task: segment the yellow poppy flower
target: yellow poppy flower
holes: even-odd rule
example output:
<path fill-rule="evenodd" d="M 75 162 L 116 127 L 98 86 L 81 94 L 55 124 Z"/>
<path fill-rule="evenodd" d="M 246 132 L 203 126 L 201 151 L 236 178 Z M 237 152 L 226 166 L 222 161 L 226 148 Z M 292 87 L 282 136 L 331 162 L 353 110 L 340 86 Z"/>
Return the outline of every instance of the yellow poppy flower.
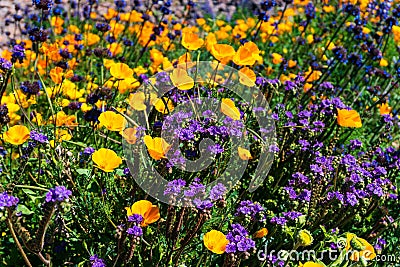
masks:
<path fill-rule="evenodd" d="M 351 261 L 359 261 L 361 256 L 362 257 L 366 259 L 369 260 L 375 259 L 376 255 L 374 248 L 369 242 L 362 238 L 357 237 L 355 234 L 351 233 L 347 233 L 346 238 L 346 251 L 350 251 L 348 250 L 354 251 L 350 257 Z"/>
<path fill-rule="evenodd" d="M 362 124 L 360 116 L 358 112 L 354 110 L 338 109 L 337 110 L 338 114 L 337 119 L 338 124 L 343 127 L 347 127 L 358 128 L 362 127 Z"/>
<path fill-rule="evenodd" d="M 256 75 L 254 72 L 254 71 L 247 67 L 243 67 L 245 68 L 240 69 L 238 75 L 239 73 L 239 82 L 244 85 L 251 87 L 255 86 L 256 76 Z"/>
<path fill-rule="evenodd" d="M 159 160 L 165 157 L 165 155 L 171 147 L 171 145 L 166 142 L 163 138 L 157 137 L 153 138 L 149 135 L 145 135 L 147 136 L 144 136 L 144 142 L 151 157 L 156 160 Z"/>
<path fill-rule="evenodd" d="M 323 265 L 310 261 L 307 262 L 303 264 L 301 262 L 299 263 L 299 267 L 324 267 Z"/>
<path fill-rule="evenodd" d="M 227 64 L 228 62 L 232 60 L 233 56 L 235 55 L 235 51 L 233 47 L 229 45 L 225 44 L 215 44 L 212 46 L 211 53 L 218 61 L 219 61 L 223 64 Z"/>
<path fill-rule="evenodd" d="M 191 50 L 196 50 L 200 48 L 204 43 L 204 40 L 200 38 L 199 37 L 197 34 L 189 31 L 183 33 L 181 43 L 186 49 Z"/>
<path fill-rule="evenodd" d="M 107 111 L 102 113 L 101 113 L 98 119 L 100 123 L 100 126 L 103 126 L 107 128 L 108 130 L 113 131 L 122 131 L 125 125 L 125 121 L 124 116 L 123 116 L 112 111 Z"/>
<path fill-rule="evenodd" d="M 133 70 L 126 64 L 122 63 L 115 63 L 117 64 L 113 64 L 110 68 L 110 73 L 114 78 L 122 80 L 123 79 L 125 79 L 132 78 L 133 74 Z"/>
<path fill-rule="evenodd" d="M 152 93 L 148 94 L 146 94 L 143 92 L 137 92 L 135 93 L 130 95 L 129 98 L 129 105 L 135 110 L 141 111 L 146 109 L 147 105 L 146 107 L 145 101 L 147 100 L 151 103 L 149 104 L 154 104 L 157 99 L 158 99 L 156 94 Z"/>
<path fill-rule="evenodd" d="M 241 147 L 238 147 L 238 151 L 239 157 L 243 160 L 247 160 L 252 159 L 252 156 L 249 150 L 246 149 Z"/>
<path fill-rule="evenodd" d="M 181 90 L 188 90 L 194 87 L 194 82 L 193 78 L 188 75 L 185 69 L 181 68 L 177 68 L 173 70 L 174 71 L 170 74 L 170 78 L 174 86 Z"/>
<path fill-rule="evenodd" d="M 283 61 L 283 57 L 280 54 L 276 53 L 272 53 L 272 63 L 276 65 L 281 63 Z"/>
<path fill-rule="evenodd" d="M 174 105 L 171 99 L 167 98 L 168 97 L 163 97 L 163 98 L 156 101 L 154 105 L 157 111 L 162 112 L 160 113 L 166 114 L 171 113 L 174 109 Z"/>
<path fill-rule="evenodd" d="M 237 65 L 252 65 L 260 58 L 259 53 L 260 55 L 260 51 L 255 43 L 251 42 L 247 42 L 242 46 L 238 49 L 233 58 L 233 62 Z"/>
<path fill-rule="evenodd" d="M 267 235 L 268 233 L 268 232 L 267 228 L 261 228 L 261 229 L 257 231 L 253 234 L 253 238 L 261 238 Z"/>
<path fill-rule="evenodd" d="M 30 132 L 28 128 L 26 126 L 20 125 L 16 125 L 10 128 L 3 134 L 3 138 L 5 142 L 15 145 L 20 145 L 24 143 L 28 140 L 30 136 Z"/>
<path fill-rule="evenodd" d="M 141 200 L 136 202 L 130 207 L 126 207 L 127 215 L 128 217 L 137 214 L 141 215 L 143 218 L 143 222 L 142 220 L 141 226 L 144 227 L 159 220 L 160 216 L 159 209 L 156 205 L 154 205 L 149 201 L 145 200 Z"/>
<path fill-rule="evenodd" d="M 62 142 L 63 140 L 68 141 L 72 139 L 72 137 L 69 133 L 68 130 L 62 129 L 57 129 L 56 132 L 56 140 L 57 138 L 58 142 Z"/>
<path fill-rule="evenodd" d="M 105 172 L 110 172 L 114 171 L 114 169 L 119 167 L 122 163 L 122 159 L 112 150 L 104 148 L 102 148 L 92 154 L 92 159 L 94 163 L 95 163 L 97 167 Z"/>
<path fill-rule="evenodd" d="M 137 131 L 136 127 L 133 128 L 127 128 L 122 131 L 121 132 L 122 137 L 130 144 L 135 144 L 137 139 L 136 133 L 137 135 Z"/>
<path fill-rule="evenodd" d="M 203 238 L 204 245 L 211 251 L 216 254 L 223 254 L 229 242 L 226 237 L 222 232 L 215 230 L 210 230 L 212 231 L 206 233 Z"/>
<path fill-rule="evenodd" d="M 235 106 L 235 104 L 231 99 L 225 98 L 223 100 L 222 98 L 221 108 L 221 112 L 227 116 L 234 120 L 240 120 L 240 113 L 239 109 Z"/>

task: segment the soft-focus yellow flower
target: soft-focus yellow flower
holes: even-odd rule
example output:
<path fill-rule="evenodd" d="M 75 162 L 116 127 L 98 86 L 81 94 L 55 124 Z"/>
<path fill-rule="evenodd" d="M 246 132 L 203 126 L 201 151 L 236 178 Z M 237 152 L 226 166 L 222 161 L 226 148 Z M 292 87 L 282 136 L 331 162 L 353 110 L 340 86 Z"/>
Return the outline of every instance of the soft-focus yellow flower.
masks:
<path fill-rule="evenodd" d="M 130 207 L 126 207 L 127 215 L 128 217 L 137 214 L 141 215 L 143 218 L 143 222 L 142 220 L 141 226 L 144 227 L 155 222 L 160 219 L 160 215 L 159 208 L 155 205 L 154 205 L 149 201 L 145 200 L 141 200 L 136 202 Z"/>
<path fill-rule="evenodd" d="M 188 31 L 188 32 L 183 33 L 182 38 L 181 44 L 187 49 L 190 50 L 196 50 L 200 48 L 204 43 L 204 40 L 200 38 L 199 37 L 196 33 Z"/>
<path fill-rule="evenodd" d="M 233 58 L 233 62 L 237 65 L 253 65 L 260 57 L 260 51 L 255 43 L 251 42 L 246 42 L 245 44 L 238 49 Z"/>
<path fill-rule="evenodd" d="M 252 156 L 249 150 L 246 149 L 241 147 L 238 147 L 238 153 L 239 157 L 243 160 L 247 160 L 252 159 Z"/>
<path fill-rule="evenodd" d="M 20 125 L 16 125 L 12 127 L 11 127 L 3 134 L 3 138 L 5 142 L 15 145 L 20 145 L 24 143 L 28 140 L 30 136 L 30 132 L 28 128 L 26 126 Z"/>
<path fill-rule="evenodd" d="M 74 115 L 68 115 L 63 111 L 59 111 L 58 113 L 53 116 L 50 117 L 49 120 L 50 123 L 54 123 L 55 120 L 56 126 L 64 126 L 71 127 L 79 125 L 75 122 L 76 120 L 76 116 Z"/>
<path fill-rule="evenodd" d="M 150 135 L 146 135 L 143 140 L 151 157 L 156 160 L 159 160 L 165 157 L 165 155 L 171 147 L 171 145 L 166 142 L 163 138 L 159 137 L 152 138 Z"/>
<path fill-rule="evenodd" d="M 228 239 L 226 237 L 222 232 L 215 230 L 211 230 L 204 235 L 203 240 L 205 247 L 214 253 L 217 254 L 223 254 L 225 251 L 226 247 L 229 243 Z"/>
<path fill-rule="evenodd" d="M 180 67 L 176 68 L 175 68 L 170 75 L 170 78 L 174 86 L 181 90 L 188 90 L 194 87 L 194 82 L 193 78 L 189 76 L 184 68 L 178 68 Z"/>
<path fill-rule="evenodd" d="M 95 163 L 97 167 L 105 172 L 110 172 L 114 171 L 114 169 L 119 167 L 122 163 L 122 159 L 112 150 L 104 148 L 101 148 L 93 153 L 92 155 L 92 159 L 94 163 Z"/>
<path fill-rule="evenodd" d="M 337 109 L 338 114 L 337 119 L 338 124 L 343 127 L 349 127 L 358 128 L 362 127 L 362 124 L 360 116 L 358 112 L 354 110 L 341 109 Z"/>
<path fill-rule="evenodd" d="M 276 53 L 272 53 L 272 60 L 273 64 L 280 64 L 283 60 L 283 58 L 280 54 Z"/>
<path fill-rule="evenodd" d="M 384 67 L 388 66 L 388 61 L 385 59 L 383 58 L 381 59 L 379 65 L 380 63 L 380 66 Z"/>
<path fill-rule="evenodd" d="M 238 73 L 239 75 L 239 82 L 242 84 L 250 87 L 255 86 L 256 76 L 256 75 L 254 72 L 254 71 L 247 67 L 243 67 L 245 68 L 240 69 Z"/>
<path fill-rule="evenodd" d="M 96 44 L 100 41 L 100 37 L 96 34 L 88 32 L 84 34 L 84 40 L 86 40 L 88 46 L 90 46 Z"/>
<path fill-rule="evenodd" d="M 104 126 L 105 127 L 110 131 L 115 131 L 119 132 L 122 131 L 125 125 L 125 117 L 120 114 L 118 114 L 112 111 L 106 111 L 102 113 L 101 113 L 98 119 L 100 123 L 100 126 Z"/>
<path fill-rule="evenodd" d="M 223 64 L 226 64 L 230 62 L 235 54 L 235 51 L 233 47 L 227 44 L 214 44 L 212 47 L 211 54 L 219 61 Z"/>
<path fill-rule="evenodd" d="M 110 68 L 110 73 L 114 78 L 119 79 L 125 79 L 132 78 L 133 72 L 133 70 L 127 65 L 123 63 L 115 63 L 117 64 L 113 64 Z"/>
<path fill-rule="evenodd" d="M 240 113 L 239 109 L 235 106 L 235 104 L 231 99 L 225 98 L 223 98 L 221 104 L 221 112 L 227 116 L 234 120 L 240 120 Z"/>

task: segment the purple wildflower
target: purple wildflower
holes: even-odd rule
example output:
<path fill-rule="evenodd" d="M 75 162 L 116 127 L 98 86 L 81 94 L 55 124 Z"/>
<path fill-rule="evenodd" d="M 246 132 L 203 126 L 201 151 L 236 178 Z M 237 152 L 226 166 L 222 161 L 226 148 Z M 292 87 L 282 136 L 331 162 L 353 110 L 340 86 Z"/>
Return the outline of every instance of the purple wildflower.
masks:
<path fill-rule="evenodd" d="M 7 192 L 4 192 L 0 193 L 0 209 L 4 208 L 5 207 L 10 207 L 14 206 L 18 204 L 19 200 L 18 198 L 8 194 Z"/>
<path fill-rule="evenodd" d="M 68 199 L 72 194 L 73 193 L 64 186 L 57 186 L 54 188 L 50 189 L 48 193 L 46 195 L 46 202 L 60 202 Z"/>

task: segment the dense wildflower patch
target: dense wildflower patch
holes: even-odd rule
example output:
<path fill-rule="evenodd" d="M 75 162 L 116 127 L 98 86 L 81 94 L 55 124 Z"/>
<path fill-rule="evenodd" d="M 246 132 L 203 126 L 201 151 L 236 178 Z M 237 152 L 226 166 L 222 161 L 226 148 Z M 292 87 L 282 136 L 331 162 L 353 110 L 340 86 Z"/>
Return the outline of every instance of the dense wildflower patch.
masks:
<path fill-rule="evenodd" d="M 34 0 L 29 9 L 17 5 L 11 19 L 5 18 L 7 24 L 15 24 L 17 35 L 6 33 L 9 37 L 0 58 L 0 266 L 223 266 L 387 266 L 399 264 L 399 216 L 398 191 L 400 172 L 399 108 L 400 48 L 400 2 L 372 0 L 316 1 L 262 1 L 256 6 L 238 9 L 232 18 L 201 16 L 195 10 L 206 9 L 203 2 L 185 1 L 184 13 L 178 15 L 174 10 L 175 1 L 117 1 L 102 3 L 98 1 Z"/>

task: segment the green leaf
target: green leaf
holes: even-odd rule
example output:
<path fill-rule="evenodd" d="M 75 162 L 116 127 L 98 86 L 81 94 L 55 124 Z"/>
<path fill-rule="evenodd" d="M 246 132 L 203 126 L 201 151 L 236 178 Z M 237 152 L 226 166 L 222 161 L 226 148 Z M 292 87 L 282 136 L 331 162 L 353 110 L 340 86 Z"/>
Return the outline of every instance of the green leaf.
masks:
<path fill-rule="evenodd" d="M 17 208 L 17 212 L 21 212 L 24 215 L 29 215 L 33 213 L 33 211 L 29 210 L 29 208 L 24 205 L 20 204 L 19 204 Z"/>
<path fill-rule="evenodd" d="M 32 191 L 33 190 L 23 188 L 22 191 L 28 195 L 36 195 L 36 192 Z"/>
<path fill-rule="evenodd" d="M 78 169 L 76 170 L 79 175 L 84 175 L 88 177 L 90 176 L 90 172 L 92 172 L 88 169 Z"/>

